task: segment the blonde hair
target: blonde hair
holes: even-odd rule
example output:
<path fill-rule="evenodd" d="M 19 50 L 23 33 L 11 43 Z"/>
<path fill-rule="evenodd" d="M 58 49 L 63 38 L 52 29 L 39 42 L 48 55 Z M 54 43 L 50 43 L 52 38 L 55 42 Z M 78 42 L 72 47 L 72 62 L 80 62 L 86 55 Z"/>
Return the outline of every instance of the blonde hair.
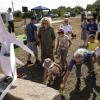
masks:
<path fill-rule="evenodd" d="M 41 19 L 41 26 L 43 26 L 43 23 L 47 23 L 48 26 L 51 26 L 50 22 L 51 24 L 51 19 L 50 19 L 46 17 L 45 17 Z"/>

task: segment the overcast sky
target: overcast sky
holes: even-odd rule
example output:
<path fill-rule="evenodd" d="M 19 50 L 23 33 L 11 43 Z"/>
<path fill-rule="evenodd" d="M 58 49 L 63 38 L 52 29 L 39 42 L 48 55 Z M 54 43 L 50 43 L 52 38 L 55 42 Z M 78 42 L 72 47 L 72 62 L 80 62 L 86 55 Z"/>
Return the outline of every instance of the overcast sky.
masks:
<path fill-rule="evenodd" d="M 27 6 L 29 10 L 32 8 L 33 8 L 40 5 L 43 6 L 47 7 L 51 9 L 52 9 L 56 8 L 60 6 L 64 6 L 68 7 L 71 6 L 69 7 L 74 7 L 78 5 L 83 6 L 81 7 L 86 8 L 87 4 L 92 4 L 97 0 L 13 0 L 14 3 L 14 9 L 17 10 L 22 10 L 22 6 Z M 12 3 L 11 5 L 12 1 L 12 0 L 0 0 L 0 12 L 3 11 L 7 11 L 8 7 L 12 7 Z"/>

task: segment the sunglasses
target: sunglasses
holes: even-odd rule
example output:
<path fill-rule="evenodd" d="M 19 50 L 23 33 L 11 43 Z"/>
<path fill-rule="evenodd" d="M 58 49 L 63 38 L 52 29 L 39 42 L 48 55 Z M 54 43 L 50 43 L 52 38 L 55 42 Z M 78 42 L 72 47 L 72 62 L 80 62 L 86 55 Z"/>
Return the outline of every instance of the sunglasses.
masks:
<path fill-rule="evenodd" d="M 41 23 L 44 24 L 48 24 L 46 23 Z"/>

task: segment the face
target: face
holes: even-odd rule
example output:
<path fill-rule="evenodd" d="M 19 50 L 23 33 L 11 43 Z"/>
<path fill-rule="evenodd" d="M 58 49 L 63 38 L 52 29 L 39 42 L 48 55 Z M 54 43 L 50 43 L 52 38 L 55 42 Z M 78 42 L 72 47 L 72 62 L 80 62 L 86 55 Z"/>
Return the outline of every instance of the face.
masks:
<path fill-rule="evenodd" d="M 82 55 L 78 54 L 78 56 L 77 54 L 75 58 L 76 64 L 79 64 L 83 61 L 84 57 Z"/>
<path fill-rule="evenodd" d="M 36 24 L 37 22 L 37 20 L 32 20 L 32 23 Z"/>
<path fill-rule="evenodd" d="M 95 39 L 91 37 L 90 36 L 89 41 L 92 43 L 94 43 Z"/>
<path fill-rule="evenodd" d="M 64 23 L 67 24 L 68 24 L 68 20 L 64 20 Z"/>
<path fill-rule="evenodd" d="M 46 28 L 48 27 L 48 23 L 45 21 L 46 22 L 42 22 L 42 26 Z"/>

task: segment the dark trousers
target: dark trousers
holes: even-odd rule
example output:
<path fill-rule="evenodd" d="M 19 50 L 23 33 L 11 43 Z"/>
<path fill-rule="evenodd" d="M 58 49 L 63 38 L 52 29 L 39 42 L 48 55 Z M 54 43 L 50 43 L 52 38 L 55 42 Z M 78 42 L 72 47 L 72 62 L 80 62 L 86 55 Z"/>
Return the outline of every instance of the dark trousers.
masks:
<path fill-rule="evenodd" d="M 88 61 L 84 61 L 84 64 L 87 66 L 88 70 L 88 74 L 92 74 L 94 71 L 94 66 L 92 62 L 92 61 L 91 57 Z M 79 78 L 81 77 L 81 68 L 82 64 L 76 64 L 76 77 Z"/>
<path fill-rule="evenodd" d="M 13 21 L 8 21 L 8 31 L 11 32 L 9 33 L 14 32 L 14 25 Z"/>

